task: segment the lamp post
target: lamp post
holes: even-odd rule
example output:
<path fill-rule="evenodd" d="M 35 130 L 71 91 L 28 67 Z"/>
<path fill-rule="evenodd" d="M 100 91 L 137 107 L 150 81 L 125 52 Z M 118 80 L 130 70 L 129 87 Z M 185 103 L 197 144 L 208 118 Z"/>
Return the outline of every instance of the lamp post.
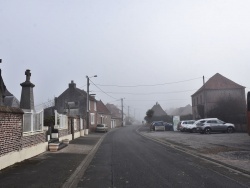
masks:
<path fill-rule="evenodd" d="M 86 109 L 87 107 L 86 112 L 87 112 L 86 117 L 86 127 L 85 134 L 88 135 L 89 125 L 89 87 L 90 83 L 89 85 L 89 79 L 93 77 L 97 77 L 97 75 L 95 75 L 91 77 L 86 76 L 87 80 L 87 99 L 86 104 L 87 102 Z"/>

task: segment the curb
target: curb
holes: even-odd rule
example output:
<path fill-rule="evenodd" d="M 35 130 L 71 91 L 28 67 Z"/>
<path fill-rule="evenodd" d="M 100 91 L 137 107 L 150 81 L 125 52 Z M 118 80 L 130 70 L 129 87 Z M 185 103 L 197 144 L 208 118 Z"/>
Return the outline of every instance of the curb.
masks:
<path fill-rule="evenodd" d="M 96 145 L 92 148 L 90 152 L 84 159 L 76 169 L 73 173 L 66 181 L 61 187 L 64 188 L 71 188 L 76 187 L 78 183 L 84 174 L 84 173 L 92 160 L 96 153 L 100 145 L 106 136 L 109 132 L 105 134 L 99 139 L 99 140 Z"/>
<path fill-rule="evenodd" d="M 62 188 L 73 188 L 77 187 L 77 185 L 84 174 L 89 165 L 94 157 L 99 147 L 106 136 L 108 134 L 118 129 L 114 128 L 113 128 L 103 135 L 96 144 L 91 150 L 80 164 L 73 173 L 66 181 L 61 187 Z"/>
<path fill-rule="evenodd" d="M 213 163 L 224 166 L 230 169 L 248 177 L 250 177 L 250 172 L 228 164 L 222 162 L 214 159 L 212 159 L 208 157 L 198 153 L 186 148 L 181 147 L 181 146 L 166 140 L 159 139 L 149 136 L 146 135 L 139 131 L 139 129 L 142 127 L 139 127 L 136 131 L 138 134 L 153 141 L 157 142 L 166 146 L 168 146 L 179 151 L 186 153 L 193 156 L 198 157 Z"/>

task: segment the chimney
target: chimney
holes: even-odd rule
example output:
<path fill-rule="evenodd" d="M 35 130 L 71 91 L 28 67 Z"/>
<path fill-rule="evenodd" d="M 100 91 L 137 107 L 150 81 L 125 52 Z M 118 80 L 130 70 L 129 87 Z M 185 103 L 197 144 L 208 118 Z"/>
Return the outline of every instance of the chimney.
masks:
<path fill-rule="evenodd" d="M 71 89 L 75 89 L 76 87 L 76 85 L 72 79 L 71 83 L 69 83 L 69 88 Z"/>

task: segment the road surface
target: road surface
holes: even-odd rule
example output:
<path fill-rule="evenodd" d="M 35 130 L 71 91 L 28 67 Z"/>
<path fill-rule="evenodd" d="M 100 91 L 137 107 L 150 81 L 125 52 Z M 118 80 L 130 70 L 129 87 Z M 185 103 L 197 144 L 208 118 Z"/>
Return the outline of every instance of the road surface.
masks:
<path fill-rule="evenodd" d="M 80 180 L 77 187 L 99 188 L 106 188 L 110 187 L 117 188 L 122 188 L 126 187 L 130 188 L 139 188 L 182 187 L 225 187 L 229 188 L 246 187 L 250 187 L 250 178 L 221 166 L 174 149 L 148 139 L 140 135 L 136 132 L 137 126 L 126 126 L 110 132 L 108 134 L 105 138 L 91 163 Z"/>

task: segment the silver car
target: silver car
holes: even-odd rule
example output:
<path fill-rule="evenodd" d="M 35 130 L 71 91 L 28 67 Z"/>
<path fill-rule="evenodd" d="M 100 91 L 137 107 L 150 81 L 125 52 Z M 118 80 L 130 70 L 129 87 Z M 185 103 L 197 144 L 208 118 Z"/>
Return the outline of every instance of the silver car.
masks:
<path fill-rule="evenodd" d="M 201 133 L 202 134 L 210 134 L 212 132 L 224 132 L 233 133 L 235 131 L 235 127 L 234 124 L 228 123 L 226 123 L 216 118 L 204 119 L 198 121 L 196 125 L 197 131 Z"/>
<path fill-rule="evenodd" d="M 104 124 L 97 124 L 96 128 L 96 132 L 107 132 L 108 130 L 108 126 Z"/>
<path fill-rule="evenodd" d="M 160 122 L 156 122 L 152 125 L 154 126 L 154 130 L 157 131 L 162 130 L 160 131 L 165 131 L 165 126 L 162 121 L 158 121 Z"/>

